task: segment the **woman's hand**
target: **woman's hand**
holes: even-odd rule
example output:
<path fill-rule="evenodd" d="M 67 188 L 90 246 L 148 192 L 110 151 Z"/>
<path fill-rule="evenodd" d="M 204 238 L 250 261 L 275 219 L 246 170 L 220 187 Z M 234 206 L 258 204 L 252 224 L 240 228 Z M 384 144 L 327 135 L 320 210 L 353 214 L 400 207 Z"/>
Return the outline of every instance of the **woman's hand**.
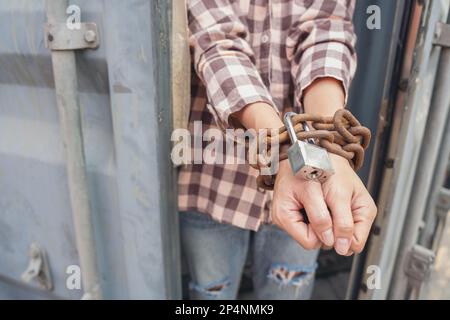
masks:
<path fill-rule="evenodd" d="M 330 156 L 335 172 L 322 186 L 322 190 L 325 201 L 331 213 L 333 224 L 333 232 L 336 240 L 334 246 L 337 252 L 342 255 L 350 255 L 353 253 L 360 253 L 363 249 L 367 240 L 372 224 L 376 216 L 377 210 L 375 203 L 362 182 L 354 171 L 350 166 L 347 160 L 331 153 Z"/>
<path fill-rule="evenodd" d="M 375 204 L 362 182 L 344 158 L 329 154 L 336 173 L 323 184 L 316 182 L 303 180 L 294 176 L 287 160 L 281 161 L 274 189 L 274 196 L 272 208 L 272 221 L 287 232 L 300 244 L 307 249 L 317 248 L 323 245 L 334 248 L 340 255 L 348 255 L 361 252 L 367 240 L 369 232 L 377 211 Z M 304 108 L 307 113 L 325 116 L 331 116 L 345 105 L 345 93 L 341 82 L 333 78 L 324 77 L 316 80 L 304 90 Z M 268 128 L 280 128 L 283 124 L 273 106 L 262 102 L 248 105 L 240 111 L 233 114 L 233 118 L 239 121 L 244 127 L 257 129 Z M 300 211 L 303 207 L 307 213 L 309 223 L 305 223 Z"/>
<path fill-rule="evenodd" d="M 336 173 L 322 185 L 318 182 L 307 181 L 293 175 L 292 171 L 287 161 L 281 162 L 275 185 L 272 215 L 272 221 L 284 230 L 306 249 L 319 248 L 322 244 L 328 247 L 334 247 L 337 253 L 343 255 L 349 255 L 361 252 L 367 240 L 370 229 L 376 215 L 376 207 L 364 185 L 345 159 L 335 155 L 330 155 Z M 304 207 L 310 224 L 305 222 L 300 212 Z"/>
<path fill-rule="evenodd" d="M 281 161 L 275 184 L 272 211 L 272 222 L 284 230 L 301 245 L 306 249 L 310 249 L 319 248 L 323 243 L 331 248 L 334 244 L 333 227 L 331 216 L 327 208 L 322 191 L 322 185 L 318 182 L 305 180 L 294 176 L 287 160 Z M 309 223 L 306 222 L 300 212 L 303 207 L 307 213 Z"/>

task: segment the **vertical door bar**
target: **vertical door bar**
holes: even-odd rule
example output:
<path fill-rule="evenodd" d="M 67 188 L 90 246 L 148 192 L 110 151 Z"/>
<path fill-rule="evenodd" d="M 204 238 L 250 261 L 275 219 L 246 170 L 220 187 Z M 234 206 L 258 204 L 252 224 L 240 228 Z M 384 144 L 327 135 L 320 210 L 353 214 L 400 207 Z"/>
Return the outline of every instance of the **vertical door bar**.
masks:
<path fill-rule="evenodd" d="M 77 71 L 75 57 L 75 51 L 71 50 L 53 51 L 52 56 L 53 72 L 54 76 L 56 97 L 66 153 L 67 171 L 76 242 L 79 255 L 83 286 L 85 293 L 83 299 L 101 299 L 100 279 L 97 264 L 97 259 L 92 221 L 92 214 L 90 208 L 87 182 L 80 109 L 78 97 Z M 46 0 L 46 6 L 48 23 L 54 24 L 65 23 L 68 0 Z"/>

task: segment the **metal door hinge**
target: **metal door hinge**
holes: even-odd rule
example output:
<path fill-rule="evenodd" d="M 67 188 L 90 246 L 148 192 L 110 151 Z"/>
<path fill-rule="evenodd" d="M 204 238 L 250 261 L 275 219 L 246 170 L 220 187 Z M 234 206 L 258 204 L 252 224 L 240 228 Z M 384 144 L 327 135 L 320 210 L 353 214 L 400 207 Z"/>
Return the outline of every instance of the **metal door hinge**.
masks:
<path fill-rule="evenodd" d="M 430 269 L 434 262 L 435 258 L 435 254 L 433 251 L 426 248 L 420 245 L 415 245 L 408 254 L 407 259 L 404 270 L 410 281 L 413 286 L 419 286 L 426 280 L 430 273 Z"/>
<path fill-rule="evenodd" d="M 26 270 L 21 277 L 24 282 L 29 283 L 34 279 L 36 280 L 40 288 L 48 290 L 52 290 L 53 286 L 49 267 L 45 251 L 39 247 L 36 243 L 31 243 L 29 251 L 29 257 L 30 259 L 29 264 Z"/>
<path fill-rule="evenodd" d="M 433 45 L 445 47 L 449 48 L 450 46 L 450 24 L 443 23 L 439 21 L 436 25 L 435 33 L 434 34 Z"/>
<path fill-rule="evenodd" d="M 436 213 L 438 216 L 443 218 L 447 216 L 447 215 L 450 210 L 450 189 L 442 188 L 437 198 L 436 207 Z"/>
<path fill-rule="evenodd" d="M 53 24 L 47 23 L 45 26 L 45 46 L 51 50 L 70 50 L 91 49 L 95 49 L 99 47 L 100 41 L 99 43 L 98 29 L 96 23 L 80 23 L 79 28 L 73 29 L 68 27 L 66 23 L 61 23 Z"/>

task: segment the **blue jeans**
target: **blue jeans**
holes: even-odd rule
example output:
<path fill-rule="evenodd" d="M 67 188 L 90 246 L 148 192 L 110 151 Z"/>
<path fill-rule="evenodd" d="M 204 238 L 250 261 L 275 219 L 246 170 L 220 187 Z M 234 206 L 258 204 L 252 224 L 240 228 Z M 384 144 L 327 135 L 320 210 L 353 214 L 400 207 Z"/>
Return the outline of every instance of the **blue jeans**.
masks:
<path fill-rule="evenodd" d="M 254 291 L 257 299 L 309 299 L 313 288 L 318 250 L 308 251 L 304 249 L 281 229 L 272 225 L 263 225 L 257 233 L 227 224 L 222 224 L 214 221 L 207 215 L 195 212 L 181 212 L 180 217 L 181 245 L 183 253 L 187 263 L 191 280 L 189 293 L 191 299 L 236 299 L 243 270 L 249 251 L 252 255 L 252 276 Z"/>

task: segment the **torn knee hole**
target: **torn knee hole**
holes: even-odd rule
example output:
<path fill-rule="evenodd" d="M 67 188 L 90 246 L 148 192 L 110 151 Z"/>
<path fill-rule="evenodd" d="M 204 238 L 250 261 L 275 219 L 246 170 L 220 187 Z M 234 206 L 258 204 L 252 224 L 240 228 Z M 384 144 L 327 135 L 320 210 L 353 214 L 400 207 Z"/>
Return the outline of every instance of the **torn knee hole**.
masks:
<path fill-rule="evenodd" d="M 284 267 L 279 267 L 271 270 L 272 276 L 276 278 L 277 280 L 282 281 L 290 281 L 296 278 L 301 277 L 307 274 L 307 272 L 301 271 L 291 271 Z"/>
<path fill-rule="evenodd" d="M 309 266 L 311 267 L 303 266 L 294 266 L 278 265 L 274 265 L 270 270 L 268 276 L 270 278 L 282 285 L 299 285 L 304 282 L 314 277 L 315 270 L 318 265 Z"/>
<path fill-rule="evenodd" d="M 204 290 L 211 292 L 217 292 L 223 290 L 225 288 L 225 284 L 219 284 L 221 285 L 212 286 L 214 287 L 207 288 Z"/>
<path fill-rule="evenodd" d="M 230 285 L 230 281 L 228 279 L 224 279 L 224 280 L 219 281 L 205 285 L 200 285 L 192 283 L 190 285 L 190 289 L 193 290 L 197 291 L 204 294 L 212 296 L 216 296 L 220 294 Z"/>

